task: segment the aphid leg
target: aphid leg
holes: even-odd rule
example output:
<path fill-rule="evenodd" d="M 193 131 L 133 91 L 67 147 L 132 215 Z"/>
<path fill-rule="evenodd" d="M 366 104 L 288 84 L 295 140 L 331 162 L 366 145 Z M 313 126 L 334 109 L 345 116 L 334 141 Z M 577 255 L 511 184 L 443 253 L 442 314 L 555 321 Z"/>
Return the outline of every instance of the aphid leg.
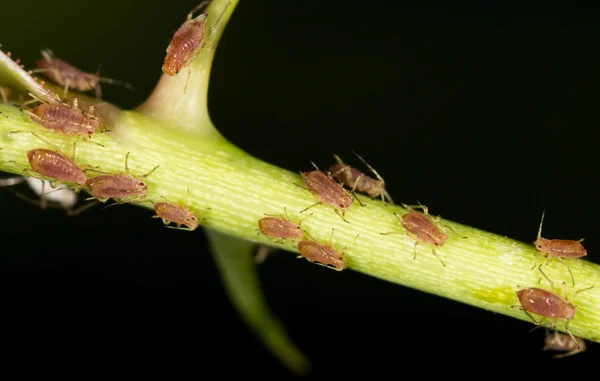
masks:
<path fill-rule="evenodd" d="M 419 241 L 415 241 L 414 246 L 414 255 L 413 260 L 416 260 L 417 254 L 417 247 L 420 243 Z"/>
<path fill-rule="evenodd" d="M 33 98 L 34 99 L 31 99 L 22 103 L 21 102 L 20 109 L 23 110 L 25 106 L 36 102 L 45 103 L 44 101 L 35 95 L 31 93 L 28 93 L 29 96 Z"/>
<path fill-rule="evenodd" d="M 581 349 L 579 342 L 577 341 L 575 337 L 572 333 L 568 326 L 569 325 L 568 320 L 565 324 L 565 330 L 571 337 L 571 338 L 575 343 L 576 347 L 578 351 Z"/>
<path fill-rule="evenodd" d="M 380 233 L 381 235 L 398 234 L 405 233 L 406 236 L 406 233 L 401 231 L 389 231 L 391 232 Z M 400 215 L 396 212 L 393 212 L 393 214 L 398 220 L 401 224 L 402 219 Z"/>
<path fill-rule="evenodd" d="M 548 281 L 551 286 L 551 287 L 554 291 L 556 289 L 554 284 L 550 279 L 545 273 L 542 269 L 542 265 L 540 264 L 538 268 L 544 278 Z M 565 286 L 564 282 L 563 283 Z M 564 296 L 564 293 L 563 294 Z"/>
<path fill-rule="evenodd" d="M 306 211 L 315 206 L 320 205 L 323 203 L 320 201 L 316 203 L 315 203 L 304 209 L 299 212 L 302 213 Z"/>
<path fill-rule="evenodd" d="M 574 277 L 573 275 L 570 269 L 570 268 L 564 260 L 560 257 L 556 257 L 559 261 L 561 263 L 566 267 L 569 273 L 572 280 L 573 288 L 575 285 Z"/>
<path fill-rule="evenodd" d="M 441 230 L 446 230 L 446 229 L 450 231 L 457 236 L 462 239 L 466 239 L 469 237 L 465 236 L 462 236 L 457 233 L 452 227 L 448 225 L 444 225 L 443 229 Z M 440 217 L 438 215 L 437 219 L 439 222 Z"/>
<path fill-rule="evenodd" d="M 581 292 L 587 291 L 594 288 L 596 286 L 592 286 L 583 289 L 577 290 L 570 299 L 572 301 L 574 301 Z"/>
<path fill-rule="evenodd" d="M 445 263 L 443 261 L 437 254 L 434 248 L 431 248 L 432 252 L 437 259 L 441 262 L 444 267 L 446 267 Z"/>
<path fill-rule="evenodd" d="M 365 204 L 359 199 L 354 190 L 354 188 L 350 191 L 351 195 L 351 198 L 355 200 L 359 203 L 359 205 L 363 207 L 367 205 Z M 355 184 L 356 186 L 356 183 Z"/>
<path fill-rule="evenodd" d="M 70 78 L 69 78 L 65 80 L 65 83 L 63 91 L 63 97 L 66 98 L 68 94 L 68 90 L 70 85 Z M 77 108 L 76 106 L 75 108 Z"/>
<path fill-rule="evenodd" d="M 349 221 L 345 219 L 345 217 L 344 213 L 339 211 L 338 209 L 334 209 L 335 213 L 342 218 L 343 221 L 347 223 L 351 223 Z"/>
<path fill-rule="evenodd" d="M 89 202 L 87 203 L 78 208 L 74 209 L 68 209 L 67 211 L 67 215 L 70 216 L 75 216 L 96 205 L 100 203 L 98 200 L 93 200 L 95 201 Z"/>
<path fill-rule="evenodd" d="M 366 162 L 362 157 L 355 152 L 353 152 L 363 163 L 372 173 L 376 176 L 380 183 L 380 193 L 382 201 L 385 205 L 386 198 L 393 205 L 393 201 L 390 196 L 385 189 L 385 182 L 384 180 L 373 167 Z"/>
<path fill-rule="evenodd" d="M 419 205 L 413 205 L 401 204 L 403 208 L 408 209 L 406 210 L 411 211 L 415 209 L 421 209 L 425 215 L 429 216 L 428 209 L 428 207 L 420 204 L 419 202 Z"/>
<path fill-rule="evenodd" d="M 537 252 L 534 257 L 534 264 L 532 268 L 530 269 L 532 270 L 536 267 L 537 263 L 537 260 L 538 256 L 542 253 L 538 251 Z"/>

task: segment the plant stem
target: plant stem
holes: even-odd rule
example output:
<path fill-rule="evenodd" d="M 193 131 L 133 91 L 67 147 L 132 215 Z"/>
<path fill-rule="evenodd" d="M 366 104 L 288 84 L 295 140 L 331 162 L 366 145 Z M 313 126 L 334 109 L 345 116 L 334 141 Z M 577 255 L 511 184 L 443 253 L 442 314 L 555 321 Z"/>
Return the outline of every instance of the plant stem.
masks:
<path fill-rule="evenodd" d="M 161 165 L 148 179 L 148 200 L 158 201 L 162 195 L 176 202 L 185 201 L 187 187 L 191 190 L 188 203 L 192 211 L 198 212 L 210 206 L 210 211 L 204 213 L 206 227 L 242 239 L 266 244 L 297 253 L 296 242 L 276 243 L 257 233 L 257 222 L 265 214 L 282 214 L 285 206 L 292 219 L 304 217 L 299 212 L 316 201 L 312 193 L 293 184 L 302 184 L 299 175 L 258 160 L 223 140 L 193 140 L 172 131 L 169 126 L 132 111 L 122 113 L 118 121 L 119 130 L 124 132 L 119 141 L 105 133 L 93 138 L 105 148 L 89 142 L 77 145 L 77 163 L 99 165 L 101 170 L 109 172 L 123 171 L 125 154 L 131 152 L 129 166 L 134 174 L 144 174 L 157 165 Z M 538 284 L 540 272 L 531 269 L 537 250 L 531 245 L 445 220 L 439 223 L 449 225 L 467 240 L 450 233 L 447 243 L 436 251 L 448 266 L 444 268 L 425 245 L 419 246 L 417 259 L 413 260 L 413 240 L 402 235 L 380 235 L 385 232 L 402 230 L 391 212 L 406 213 L 400 206 L 385 206 L 379 201 L 371 201 L 362 196 L 365 208 L 354 203 L 346 214 L 347 224 L 328 206 L 316 206 L 309 211 L 314 214 L 302 222 L 303 228 L 318 241 L 328 243 L 334 227 L 333 246 L 344 252 L 350 269 L 402 285 L 448 298 L 491 311 L 529 321 L 524 313 L 510 307 L 519 304 L 515 294 L 518 286 L 549 288 L 544 284 Z M 0 105 L 0 159 L 0 170 L 22 174 L 23 170 L 8 161 L 14 160 L 27 167 L 25 151 L 46 145 L 31 134 L 9 134 L 10 130 L 33 130 L 59 146 L 64 140 L 27 119 L 16 107 Z M 579 311 L 569 326 L 575 335 L 594 341 L 600 341 L 600 287 L 581 293 L 576 302 Z M 600 266 L 583 260 L 567 260 L 579 289 L 600 283 Z M 559 280 L 569 281 L 568 271 L 560 264 L 552 260 L 546 272 L 559 285 Z M 151 207 L 151 203 L 141 202 L 140 206 Z M 360 237 L 352 244 L 357 233 Z M 303 261 L 298 265 L 309 265 Z"/>

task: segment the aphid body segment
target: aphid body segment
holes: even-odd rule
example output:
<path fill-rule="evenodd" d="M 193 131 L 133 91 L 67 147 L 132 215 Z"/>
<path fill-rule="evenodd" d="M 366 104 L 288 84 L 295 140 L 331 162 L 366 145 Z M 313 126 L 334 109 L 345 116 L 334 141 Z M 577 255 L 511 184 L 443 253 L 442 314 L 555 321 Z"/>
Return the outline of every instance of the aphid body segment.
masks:
<path fill-rule="evenodd" d="M 176 75 L 184 68 L 189 65 L 199 52 L 199 48 L 204 43 L 205 27 L 208 15 L 203 13 L 193 19 L 193 13 L 207 5 L 210 2 L 204 1 L 188 14 L 187 19 L 176 32 L 173 37 L 166 50 L 167 54 L 165 58 L 162 70 L 166 74 L 172 76 Z"/>
<path fill-rule="evenodd" d="M 434 249 L 437 247 L 442 247 L 448 239 L 448 235 L 444 233 L 438 223 L 440 219 L 439 215 L 432 221 L 428 212 L 428 208 L 422 205 L 412 206 L 401 204 L 409 212 L 400 217 L 395 211 L 394 214 L 406 231 L 415 239 L 414 250 L 414 259 L 416 259 L 417 253 L 417 246 L 421 243 L 429 245 L 434 255 L 446 267 L 445 263 L 439 257 Z M 418 208 L 423 209 L 424 214 L 419 213 L 412 208 Z M 381 233 L 382 235 L 393 234 L 398 234 L 402 232 L 389 232 L 385 233 Z M 456 234 L 449 226 L 445 226 L 450 230 Z M 464 239 L 468 237 L 460 237 Z"/>
<path fill-rule="evenodd" d="M 36 64 L 39 69 L 35 71 L 44 72 L 48 78 L 59 85 L 64 86 L 64 96 L 66 97 L 69 88 L 82 92 L 87 92 L 95 89 L 97 99 L 101 97 L 101 91 L 100 82 L 115 84 L 121 84 L 130 89 L 132 89 L 131 85 L 126 83 L 108 78 L 104 78 L 99 75 L 99 70 L 96 74 L 84 72 L 63 60 L 56 58 L 51 50 L 47 49 L 42 51 L 43 58 L 37 61 Z"/>
<path fill-rule="evenodd" d="M 199 223 L 198 219 L 186 206 L 179 204 L 174 204 L 170 202 L 159 202 L 154 204 L 154 209 L 157 214 L 157 217 L 161 218 L 165 224 L 171 223 L 175 223 L 179 229 L 194 231 L 198 227 Z M 182 225 L 188 228 L 180 228 Z"/>
<path fill-rule="evenodd" d="M 571 277 L 573 285 L 575 285 L 574 277 L 569 267 L 561 258 L 580 258 L 587 255 L 587 251 L 581 243 L 584 239 L 576 240 L 550 239 L 542 238 L 541 235 L 543 221 L 545 213 L 544 209 L 541 220 L 537 238 L 534 244 L 539 251 L 538 255 L 541 254 L 546 256 L 546 265 L 548 264 L 550 257 L 557 258 L 567 269 Z M 536 260 L 532 269 L 535 268 L 537 261 L 537 254 L 536 256 Z"/>
<path fill-rule="evenodd" d="M 544 343 L 543 351 L 547 351 L 549 350 L 554 351 L 567 352 L 568 353 L 558 354 L 553 356 L 553 358 L 561 358 L 577 354 L 586 350 L 586 345 L 584 340 L 575 336 L 575 341 L 568 335 L 555 331 L 551 336 L 546 329 L 546 337 Z"/>
<path fill-rule="evenodd" d="M 342 182 L 354 191 L 367 194 L 372 198 L 382 197 L 381 198 L 384 203 L 386 199 L 391 203 L 394 203 L 385 188 L 385 183 L 382 177 L 368 164 L 358 154 L 357 156 L 376 176 L 377 180 L 365 174 L 359 170 L 346 164 L 335 154 L 334 157 L 338 163 L 331 166 L 329 169 L 335 179 Z"/>
<path fill-rule="evenodd" d="M 298 242 L 298 248 L 302 257 L 303 257 L 311 262 L 315 262 L 326 267 L 339 271 L 346 269 L 346 261 L 343 255 L 338 252 L 331 246 L 318 243 L 314 241 L 306 240 Z"/>
<path fill-rule="evenodd" d="M 91 199 L 96 198 L 101 202 L 105 202 L 110 198 L 118 199 L 118 203 L 132 202 L 145 198 L 147 191 L 147 185 L 143 180 L 159 167 L 158 165 L 145 175 L 139 176 L 132 176 L 128 168 L 128 164 L 129 151 L 125 160 L 125 167 L 126 173 L 122 173 L 102 175 L 89 179 L 84 183 L 93 196 Z"/>
<path fill-rule="evenodd" d="M 578 350 L 580 349 L 579 345 L 568 327 L 570 321 L 576 316 L 577 308 L 566 297 L 566 283 L 563 282 L 563 297 L 553 292 L 538 288 L 528 288 L 522 289 L 516 292 L 518 298 L 521 306 L 511 306 L 514 308 L 524 311 L 529 318 L 539 327 L 544 319 L 550 319 L 550 323 L 542 324 L 548 328 L 555 328 L 557 321 L 561 320 L 565 322 L 565 329 L 575 343 Z M 553 290 L 555 289 L 554 284 L 546 275 L 539 265 L 539 270 L 543 276 L 550 284 Z M 582 292 L 590 289 L 594 286 L 588 288 L 578 290 L 573 294 L 572 301 Z M 536 320 L 531 313 L 542 316 L 541 320 Z"/>

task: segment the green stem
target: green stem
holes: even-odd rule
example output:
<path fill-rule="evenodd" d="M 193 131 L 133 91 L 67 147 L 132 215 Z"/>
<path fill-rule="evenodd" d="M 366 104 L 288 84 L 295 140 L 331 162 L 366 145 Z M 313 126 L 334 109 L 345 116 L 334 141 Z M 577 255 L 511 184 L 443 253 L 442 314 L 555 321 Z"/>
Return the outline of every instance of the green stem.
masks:
<path fill-rule="evenodd" d="M 177 77 L 163 78 L 147 102 L 136 111 L 111 110 L 109 128 L 112 134 L 96 134 L 93 140 L 105 147 L 88 142 L 77 144 L 77 163 L 96 165 L 104 172 L 123 172 L 126 152 L 131 152 L 129 167 L 134 174 L 144 174 L 157 165 L 161 166 L 147 179 L 148 191 L 147 201 L 160 201 L 162 195 L 175 202 L 185 201 L 188 186 L 190 190 L 188 202 L 190 209 L 197 213 L 209 207 L 204 223 L 207 228 L 248 241 L 261 243 L 298 253 L 296 242 L 277 243 L 257 233 L 257 221 L 266 214 L 282 214 L 285 207 L 294 220 L 303 216 L 299 212 L 316 201 L 314 195 L 294 184 L 302 184 L 299 175 L 254 158 L 222 138 L 211 123 L 206 106 L 208 79 L 214 49 L 209 47 L 190 66 L 192 73 L 188 90 L 183 92 L 185 70 Z M 331 232 L 335 228 L 332 244 L 346 255 L 349 268 L 385 280 L 526 321 L 528 316 L 510 307 L 519 304 L 515 292 L 518 287 L 548 287 L 538 284 L 540 273 L 531 269 L 537 250 L 531 245 L 442 219 L 467 240 L 451 234 L 445 245 L 436 251 L 447 265 L 443 267 L 426 246 L 420 246 L 417 258 L 413 260 L 414 240 L 398 235 L 381 235 L 392 230 L 403 232 L 392 212 L 406 213 L 400 206 L 385 206 L 379 201 L 364 200 L 365 208 L 354 203 L 346 215 L 347 224 L 330 207 L 318 206 L 311 209 L 312 215 L 301 224 L 310 235 L 319 241 L 329 243 Z M 68 152 L 70 142 L 29 120 L 17 107 L 0 104 L 0 170 L 24 175 L 23 169 L 10 161 L 16 161 L 23 166 L 28 166 L 26 150 L 47 146 L 31 134 L 9 134 L 11 130 L 35 131 Z M 574 334 L 592 341 L 600 341 L 600 287 L 581 294 L 577 301 L 578 312 L 570 327 Z M 567 260 L 579 287 L 588 287 L 600 283 L 600 266 L 583 260 Z M 555 282 L 569 279 L 566 269 L 556 261 L 546 271 Z M 230 8 L 225 11 L 221 29 L 216 31 L 212 42 L 216 44 L 236 2 L 231 0 Z M 218 16 L 227 2 L 215 0 L 209 9 L 211 17 Z M 150 202 L 140 202 L 140 206 L 151 208 Z M 298 265 L 310 265 L 305 261 L 299 260 Z M 308 161 L 305 170 L 312 170 Z"/>

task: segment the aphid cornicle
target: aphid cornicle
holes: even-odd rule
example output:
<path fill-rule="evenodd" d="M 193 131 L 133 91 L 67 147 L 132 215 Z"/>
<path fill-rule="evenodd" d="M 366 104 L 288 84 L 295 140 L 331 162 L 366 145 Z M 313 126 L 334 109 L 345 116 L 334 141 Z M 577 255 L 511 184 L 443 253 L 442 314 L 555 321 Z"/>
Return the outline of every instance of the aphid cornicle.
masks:
<path fill-rule="evenodd" d="M 302 210 L 300 214 L 315 206 L 323 204 L 331 206 L 334 210 L 344 221 L 350 223 L 345 218 L 345 214 L 352 204 L 354 199 L 354 198 L 349 195 L 345 189 L 330 176 L 319 170 L 316 164 L 312 163 L 316 170 L 308 172 L 300 172 L 303 181 L 306 186 L 295 184 L 298 186 L 307 189 L 317 197 L 319 201 Z"/>
<path fill-rule="evenodd" d="M 562 282 L 562 296 L 546 290 L 538 288 L 526 288 L 515 292 L 521 305 L 511 307 L 523 311 L 533 322 L 537 326 L 544 326 L 551 329 L 555 328 L 557 321 L 561 320 L 565 322 L 564 325 L 565 329 L 575 343 L 578 350 L 581 348 L 569 328 L 569 322 L 574 319 L 577 309 L 572 303 L 581 292 L 592 289 L 594 286 L 576 291 L 570 301 L 566 298 L 566 283 Z M 555 289 L 554 284 L 543 271 L 540 264 L 538 268 L 542 275 L 549 283 L 554 291 Z M 531 314 L 533 313 L 542 317 L 540 320 L 536 320 Z M 542 321 L 547 318 L 552 320 L 548 323 L 542 324 Z"/>
<path fill-rule="evenodd" d="M 448 239 L 448 235 L 443 232 L 444 229 L 439 224 L 440 217 L 439 216 L 434 219 L 430 219 L 427 206 L 417 205 L 410 206 L 402 203 L 402 205 L 409 212 L 400 217 L 395 211 L 394 216 L 398 219 L 405 230 L 405 234 L 410 233 L 415 240 L 414 249 L 414 259 L 416 259 L 417 253 L 417 246 L 421 243 L 429 245 L 434 256 L 446 267 L 445 262 L 436 254 L 435 247 L 442 247 Z M 403 232 L 393 231 L 379 234 L 383 235 L 394 234 L 400 234 Z M 451 227 L 446 225 L 445 228 L 458 235 Z M 423 215 L 415 211 L 416 208 L 423 210 Z M 462 236 L 459 238 L 466 239 L 467 237 Z"/>
<path fill-rule="evenodd" d="M 382 202 L 388 201 L 393 204 L 393 201 L 385 188 L 385 182 L 375 169 L 368 164 L 362 157 L 355 153 L 355 154 L 369 169 L 377 178 L 377 181 L 359 170 L 344 163 L 340 157 L 334 154 L 334 157 L 338 163 L 331 166 L 329 169 L 333 177 L 339 181 L 341 181 L 348 187 L 355 191 L 366 194 L 373 198 L 381 197 Z"/>
<path fill-rule="evenodd" d="M 132 176 L 128 166 L 128 158 L 130 153 L 128 152 L 125 159 L 125 167 L 126 173 L 108 174 L 95 177 L 89 179 L 84 183 L 93 197 L 85 200 L 97 199 L 101 202 L 105 202 L 111 198 L 116 199 L 117 204 L 122 204 L 128 202 L 134 202 L 145 198 L 147 191 L 147 184 L 142 179 L 146 178 L 158 168 L 158 165 L 149 172 L 144 175 L 138 176 Z"/>
<path fill-rule="evenodd" d="M 581 243 L 584 239 L 576 240 L 550 239 L 541 238 L 542 227 L 545 213 L 544 209 L 542 216 L 538 232 L 537 238 L 533 245 L 540 251 L 535 255 L 533 270 L 537 263 L 537 258 L 540 254 L 546 256 L 546 264 L 547 266 L 551 256 L 557 259 L 567 268 L 572 280 L 573 286 L 575 286 L 574 276 L 566 262 L 564 262 L 562 258 L 580 258 L 587 255 L 587 252 Z"/>
<path fill-rule="evenodd" d="M 95 89 L 97 99 L 101 97 L 101 89 L 100 82 L 118 85 L 122 85 L 132 91 L 133 87 L 127 83 L 108 78 L 101 77 L 98 70 L 96 74 L 84 72 L 63 60 L 56 58 L 51 50 L 46 49 L 41 51 L 43 58 L 36 62 L 38 69 L 32 72 L 42 72 L 51 80 L 61 86 L 65 86 L 63 96 L 66 97 L 69 88 L 82 92 L 87 92 Z"/>
<path fill-rule="evenodd" d="M 586 350 L 586 345 L 584 340 L 578 337 L 574 338 L 578 341 L 573 341 L 569 335 L 561 333 L 555 330 L 552 336 L 546 328 L 546 338 L 545 336 L 543 351 L 553 351 L 566 352 L 568 353 L 558 354 L 551 357 L 556 358 L 562 358 L 573 355 L 577 354 Z"/>
<path fill-rule="evenodd" d="M 70 136 L 77 135 L 82 136 L 85 142 L 89 137 L 100 129 L 100 121 L 94 114 L 95 107 L 91 105 L 88 114 L 78 109 L 78 104 L 77 99 L 73 99 L 73 107 L 63 104 L 50 104 L 44 102 L 32 94 L 30 94 L 34 99 L 23 104 L 22 107 L 28 103 L 39 101 L 41 104 L 31 109 L 25 111 L 32 120 L 46 128 Z"/>
<path fill-rule="evenodd" d="M 199 225 L 199 221 L 195 214 L 188 209 L 185 205 L 189 196 L 189 187 L 188 189 L 185 203 L 174 203 L 163 197 L 167 201 L 154 203 L 154 209 L 156 214 L 155 218 L 161 218 L 164 224 L 167 225 L 172 222 L 178 226 L 175 227 L 171 226 L 165 226 L 165 227 L 174 229 L 192 231 L 196 230 Z M 182 226 L 186 226 L 186 228 L 180 227 Z M 204 210 L 211 210 L 208 208 Z"/>
<path fill-rule="evenodd" d="M 297 243 L 300 254 L 297 258 L 304 258 L 311 262 L 339 271 L 346 269 L 346 260 L 343 252 L 340 253 L 332 247 L 332 241 L 334 230 L 333 228 L 329 244 L 322 244 L 313 239 L 311 240 L 303 240 Z M 359 235 L 357 235 L 353 242 L 357 239 Z"/>
<path fill-rule="evenodd" d="M 273 215 L 265 215 L 268 217 L 261 218 L 258 222 L 260 233 L 272 238 L 279 239 L 302 239 L 304 236 L 304 232 L 300 225 L 301 225 L 303 219 L 297 223 L 293 223 L 290 218 L 285 207 L 284 206 L 285 217 L 281 217 Z"/>

